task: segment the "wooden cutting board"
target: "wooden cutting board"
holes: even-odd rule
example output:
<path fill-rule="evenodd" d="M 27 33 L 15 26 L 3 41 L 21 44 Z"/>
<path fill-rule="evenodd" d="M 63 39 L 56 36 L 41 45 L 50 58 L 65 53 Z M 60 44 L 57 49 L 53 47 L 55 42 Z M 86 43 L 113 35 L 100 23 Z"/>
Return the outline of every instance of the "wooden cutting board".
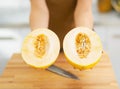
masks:
<path fill-rule="evenodd" d="M 114 73 L 109 59 L 107 55 L 104 53 L 102 57 L 100 62 L 92 69 L 84 71 L 81 71 L 77 69 L 73 69 L 73 67 L 69 64 L 66 61 L 64 57 L 63 53 L 61 53 L 58 58 L 58 59 L 55 64 L 56 65 L 78 76 L 79 76 L 80 80 L 76 80 L 68 78 L 63 77 L 53 73 L 46 70 L 33 68 L 25 63 L 22 59 L 20 54 L 14 54 L 11 59 L 8 63 L 4 72 L 0 78 L 0 89 L 118 89 L 118 85 L 116 81 Z"/>

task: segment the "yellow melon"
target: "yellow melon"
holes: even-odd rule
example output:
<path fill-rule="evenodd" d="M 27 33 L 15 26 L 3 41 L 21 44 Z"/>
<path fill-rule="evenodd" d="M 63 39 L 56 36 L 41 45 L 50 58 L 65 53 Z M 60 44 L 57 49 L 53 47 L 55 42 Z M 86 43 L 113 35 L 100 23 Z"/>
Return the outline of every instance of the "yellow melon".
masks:
<path fill-rule="evenodd" d="M 38 29 L 37 29 L 28 34 L 25 38 L 22 45 L 22 53 L 21 51 L 23 59 L 27 64 L 28 64 L 34 67 L 41 68 L 46 68 L 53 64 L 56 60 L 59 54 L 60 48 L 60 43 L 58 38 L 56 34 L 52 31 L 48 29 L 44 28 L 40 28 Z"/>
<path fill-rule="evenodd" d="M 68 62 L 76 68 L 80 69 L 81 70 L 89 69 L 95 66 L 95 65 L 100 59 L 101 58 L 103 49 L 102 48 L 102 44 L 100 38 L 95 32 L 88 28 L 84 27 L 78 27 L 71 30 L 71 31 L 67 33 L 64 39 L 63 43 L 63 47 L 64 53 Z"/>

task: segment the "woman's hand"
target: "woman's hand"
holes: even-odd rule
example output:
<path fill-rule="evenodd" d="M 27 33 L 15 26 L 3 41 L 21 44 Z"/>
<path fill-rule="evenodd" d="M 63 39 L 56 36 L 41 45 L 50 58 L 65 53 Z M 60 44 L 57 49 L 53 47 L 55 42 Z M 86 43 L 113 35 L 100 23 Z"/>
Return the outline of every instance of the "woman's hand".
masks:
<path fill-rule="evenodd" d="M 48 8 L 46 4 L 46 1 L 44 0 L 31 0 L 30 3 L 31 1 L 31 6 L 30 19 L 30 26 L 32 30 L 39 28 L 48 28 L 49 20 L 49 12 Z"/>
<path fill-rule="evenodd" d="M 74 15 L 75 27 L 79 27 L 82 26 L 87 27 L 91 29 L 93 29 L 93 22 L 92 9 L 92 0 L 77 0 L 77 4 L 75 10 Z"/>

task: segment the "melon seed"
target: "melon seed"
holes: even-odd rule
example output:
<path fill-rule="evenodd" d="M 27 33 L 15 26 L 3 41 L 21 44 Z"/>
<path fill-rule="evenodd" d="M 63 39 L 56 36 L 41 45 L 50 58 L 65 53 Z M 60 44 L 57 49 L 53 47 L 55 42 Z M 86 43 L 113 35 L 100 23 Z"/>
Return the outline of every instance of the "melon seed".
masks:
<path fill-rule="evenodd" d="M 76 50 L 80 58 L 86 58 L 90 51 L 91 47 L 91 43 L 89 37 L 84 33 L 79 33 L 76 37 L 75 43 L 76 45 Z"/>
<path fill-rule="evenodd" d="M 35 49 L 34 52 L 36 56 L 41 58 L 45 53 L 46 51 L 46 46 L 48 42 L 47 38 L 48 37 L 43 34 L 38 35 L 35 39 L 34 44 Z"/>

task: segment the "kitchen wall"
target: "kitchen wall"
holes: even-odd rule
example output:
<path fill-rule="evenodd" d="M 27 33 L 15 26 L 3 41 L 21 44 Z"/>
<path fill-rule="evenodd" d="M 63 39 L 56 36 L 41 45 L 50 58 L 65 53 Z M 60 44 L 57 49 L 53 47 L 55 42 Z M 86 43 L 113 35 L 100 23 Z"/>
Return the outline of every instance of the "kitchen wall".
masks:
<path fill-rule="evenodd" d="M 14 53 L 19 52 L 21 51 L 21 47 L 22 41 L 25 35 L 29 32 L 30 32 L 29 25 L 28 26 L 29 21 L 29 17 L 30 5 L 29 0 L 0 0 L 0 72 L 1 74 L 3 70 L 5 66 L 5 65 L 12 55 Z"/>
<path fill-rule="evenodd" d="M 12 55 L 13 53 L 20 52 L 21 48 L 22 41 L 25 36 L 29 31 L 30 33 L 29 23 L 29 19 L 30 5 L 29 0 L 0 0 L 0 71 L 1 73 L 5 66 L 5 65 Z M 109 55 L 111 61 L 115 72 L 117 76 L 115 77 L 119 80 L 118 81 L 120 85 L 120 74 L 119 70 L 120 66 L 120 29 L 120 13 L 113 11 L 106 13 L 102 13 L 98 12 L 97 7 L 97 0 L 93 0 L 93 12 L 95 25 L 94 28 L 95 30 L 99 35 L 101 37 L 104 49 Z"/>
<path fill-rule="evenodd" d="M 107 13 L 102 13 L 98 12 L 97 8 L 97 4 L 95 2 L 93 5 L 93 11 L 95 26 L 95 31 L 98 33 L 102 40 L 104 49 L 107 53 L 110 58 L 111 63 L 115 73 L 117 81 L 118 81 L 120 87 L 120 70 L 119 72 L 120 64 L 120 46 L 119 48 L 120 44 L 120 13 L 119 13 L 114 10 Z"/>

